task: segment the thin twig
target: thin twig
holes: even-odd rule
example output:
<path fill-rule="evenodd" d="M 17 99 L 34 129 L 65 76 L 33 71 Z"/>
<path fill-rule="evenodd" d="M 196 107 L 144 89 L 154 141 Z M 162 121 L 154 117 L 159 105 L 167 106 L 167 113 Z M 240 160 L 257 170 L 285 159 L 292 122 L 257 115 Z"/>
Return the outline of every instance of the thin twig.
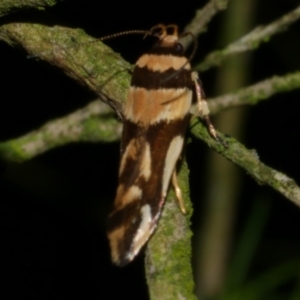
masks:
<path fill-rule="evenodd" d="M 211 0 L 201 9 L 197 10 L 194 18 L 185 28 L 183 32 L 191 32 L 194 36 L 198 36 L 203 33 L 206 32 L 208 23 L 209 23 L 214 16 L 219 12 L 226 9 L 228 4 L 229 0 Z M 190 45 L 192 41 L 188 38 L 180 39 L 180 43 L 186 48 Z"/>
<path fill-rule="evenodd" d="M 2 160 L 13 162 L 22 162 L 31 159 L 36 156 L 49 150 L 72 142 L 78 142 L 82 141 L 93 142 L 110 142 L 118 140 L 121 134 L 121 124 L 117 122 L 111 109 L 101 101 L 97 100 L 90 103 L 85 107 L 74 112 L 65 117 L 53 120 L 47 123 L 40 128 L 21 137 L 0 143 L 0 156 Z"/>
<path fill-rule="evenodd" d="M 270 24 L 266 26 L 260 26 L 256 28 L 252 31 L 240 39 L 232 43 L 222 50 L 213 51 L 213 52 L 207 55 L 204 61 L 194 67 L 195 70 L 203 72 L 213 67 L 221 64 L 226 58 L 235 54 L 244 52 L 252 50 L 258 48 L 262 42 L 267 42 L 274 35 L 286 29 L 300 18 L 300 6 L 294 10 L 278 19 Z"/>
<path fill-rule="evenodd" d="M 260 184 L 268 185 L 280 193 L 295 204 L 300 207 L 300 189 L 294 180 L 290 178 L 286 175 L 266 165 L 260 161 L 258 153 L 254 150 L 250 150 L 248 149 L 231 137 L 229 138 L 221 134 L 220 133 L 221 138 L 226 140 L 229 145 L 227 149 L 210 136 L 204 125 L 196 120 L 193 119 L 192 132 L 195 137 L 201 139 L 216 151 L 229 160 L 243 168 L 250 175 Z"/>
<path fill-rule="evenodd" d="M 214 98 L 208 99 L 209 107 L 211 114 L 215 114 L 226 109 L 239 106 L 248 105 L 256 105 L 258 102 L 269 99 L 272 95 L 283 92 L 287 92 L 296 89 L 300 89 L 300 72 L 295 72 L 281 76 L 274 76 L 262 81 L 255 84 L 239 90 L 233 93 L 219 96 Z M 193 112 L 196 110 L 193 106 Z"/>

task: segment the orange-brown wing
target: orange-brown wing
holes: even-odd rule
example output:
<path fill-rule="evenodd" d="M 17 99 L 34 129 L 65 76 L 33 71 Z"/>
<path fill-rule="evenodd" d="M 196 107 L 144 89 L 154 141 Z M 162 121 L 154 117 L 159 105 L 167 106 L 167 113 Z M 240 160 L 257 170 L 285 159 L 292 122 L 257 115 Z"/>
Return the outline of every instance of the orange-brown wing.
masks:
<path fill-rule="evenodd" d="M 116 264 L 121 266 L 126 264 L 134 258 L 156 228 L 175 166 L 183 147 L 185 131 L 189 120 L 189 111 L 191 106 L 193 91 L 190 66 L 183 54 L 182 48 L 176 43 L 164 45 L 169 41 L 165 36 L 149 53 L 144 55 L 137 61 L 134 71 L 124 114 L 125 118 L 122 137 L 121 160 L 119 174 L 119 184 L 113 210 L 108 219 L 108 235 L 110 243 L 112 260 Z"/>

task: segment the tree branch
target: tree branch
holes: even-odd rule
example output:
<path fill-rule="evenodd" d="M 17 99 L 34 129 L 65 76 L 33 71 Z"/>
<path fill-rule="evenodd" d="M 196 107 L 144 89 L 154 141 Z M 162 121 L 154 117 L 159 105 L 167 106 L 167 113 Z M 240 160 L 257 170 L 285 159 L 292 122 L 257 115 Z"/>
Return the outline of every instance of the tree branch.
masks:
<path fill-rule="evenodd" d="M 0 143 L 0 156 L 3 160 L 15 162 L 22 162 L 31 159 L 36 156 L 49 150 L 72 142 L 81 142 L 85 141 L 90 142 L 110 142 L 118 140 L 121 134 L 121 124 L 116 121 L 112 115 L 112 111 L 105 104 L 98 100 L 90 103 L 84 108 L 78 110 L 65 117 L 53 120 L 45 124 L 39 129 L 29 133 L 19 138 Z"/>
<path fill-rule="evenodd" d="M 243 168 L 249 174 L 260 184 L 265 184 L 270 186 L 298 206 L 300 206 L 300 190 L 295 181 L 284 174 L 276 170 L 269 167 L 261 162 L 257 153 L 255 150 L 250 150 L 239 143 L 232 137 L 228 138 L 224 135 L 220 134 L 221 138 L 225 140 L 229 145 L 228 149 L 224 149 L 224 146 L 214 140 L 209 134 L 205 126 L 200 122 L 193 119 L 191 132 L 197 138 L 202 140 L 217 152 L 229 160 Z"/>
<path fill-rule="evenodd" d="M 57 4 L 57 2 L 61 1 L 63 0 L 32 0 L 28 1 L 20 0 L 1 0 L 0 3 L 0 17 L 22 9 L 33 8 L 40 10 L 42 10 L 46 7 L 49 6 L 53 6 Z"/>
<path fill-rule="evenodd" d="M 192 214 L 192 208 L 189 196 L 189 172 L 185 160 L 180 169 L 179 177 L 178 178 L 188 215 L 184 215 L 179 212 L 179 207 L 173 190 L 169 192 L 156 233 L 151 239 L 147 246 L 145 263 L 146 265 L 146 276 L 149 289 L 150 299 L 162 299 L 167 300 L 180 299 L 195 299 L 194 292 L 194 284 L 192 275 L 191 260 L 191 239 L 192 233 L 190 227 L 190 218 Z"/>
<path fill-rule="evenodd" d="M 195 70 L 203 72 L 213 67 L 221 64 L 227 57 L 235 54 L 244 52 L 252 50 L 258 48 L 262 42 L 268 41 L 274 35 L 286 29 L 300 18 L 300 6 L 294 10 L 278 19 L 272 23 L 266 26 L 260 26 L 256 28 L 252 31 L 240 39 L 230 44 L 225 48 L 221 50 L 214 51 L 205 57 L 204 61 L 194 67 Z"/>
<path fill-rule="evenodd" d="M 37 24 L 15 23 L 4 25 L 0 27 L 0 39 L 1 39 L 12 45 L 19 45 L 25 49 L 32 57 L 40 58 L 62 69 L 66 74 L 74 79 L 81 84 L 86 86 L 97 94 L 101 100 L 110 106 L 121 116 L 121 112 L 125 101 L 130 78 L 128 71 L 132 67 L 118 55 L 105 45 L 98 40 L 90 37 L 81 30 L 66 28 L 57 26 L 49 27 Z"/>
<path fill-rule="evenodd" d="M 287 92 L 296 89 L 300 88 L 300 72 L 295 72 L 281 76 L 274 76 L 271 78 L 264 80 L 253 85 L 239 90 L 236 92 L 209 99 L 208 101 L 209 107 L 211 114 L 215 114 L 225 109 L 245 105 L 255 105 L 259 102 L 263 100 L 269 99 L 272 95 L 283 92 Z"/>
<path fill-rule="evenodd" d="M 203 8 L 196 11 L 196 14 L 194 18 L 185 28 L 183 32 L 190 32 L 195 36 L 197 36 L 205 32 L 206 32 L 208 23 L 209 23 L 214 16 L 219 12 L 226 9 L 228 4 L 229 0 L 210 0 Z M 189 46 L 192 41 L 189 39 L 185 38 L 180 40 L 180 43 L 186 48 Z"/>

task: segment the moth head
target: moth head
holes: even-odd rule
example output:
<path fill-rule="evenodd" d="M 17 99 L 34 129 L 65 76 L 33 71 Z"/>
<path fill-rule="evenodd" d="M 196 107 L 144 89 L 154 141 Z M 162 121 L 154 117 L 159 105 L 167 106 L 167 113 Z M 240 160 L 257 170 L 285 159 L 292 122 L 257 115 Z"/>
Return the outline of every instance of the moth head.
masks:
<path fill-rule="evenodd" d="M 143 34 L 145 39 L 148 36 L 152 36 L 158 38 L 158 40 L 154 47 L 165 48 L 172 48 L 174 52 L 175 52 L 180 56 L 184 56 L 184 48 L 179 41 L 180 39 L 190 35 L 194 42 L 194 46 L 191 54 L 187 58 L 187 62 L 178 70 L 170 77 L 176 76 L 176 74 L 180 72 L 189 63 L 190 63 L 197 49 L 197 41 L 194 35 L 190 32 L 186 32 L 179 34 L 178 26 L 175 24 L 171 24 L 167 25 L 163 24 L 157 24 L 148 31 L 144 30 L 130 30 L 110 35 L 100 38 L 101 41 L 125 35 L 138 34 Z"/>
<path fill-rule="evenodd" d="M 150 29 L 149 31 L 144 37 L 150 35 L 158 38 L 158 42 L 153 46 L 156 47 L 166 47 L 172 48 L 176 50 L 176 52 L 181 53 L 183 54 L 184 50 L 184 48 L 180 42 L 180 38 L 181 39 L 190 35 L 193 40 L 194 46 L 191 54 L 188 58 L 189 63 L 191 61 L 197 49 L 197 41 L 193 33 L 191 32 L 184 32 L 180 34 L 179 33 L 178 26 L 175 24 L 166 25 L 162 24 L 158 24 Z"/>
<path fill-rule="evenodd" d="M 179 40 L 178 31 L 178 26 L 174 24 L 167 25 L 167 26 L 163 24 L 158 24 L 150 29 L 149 34 L 149 35 L 156 36 L 159 40 L 159 45 L 163 47 L 172 47 L 180 42 L 177 41 Z"/>

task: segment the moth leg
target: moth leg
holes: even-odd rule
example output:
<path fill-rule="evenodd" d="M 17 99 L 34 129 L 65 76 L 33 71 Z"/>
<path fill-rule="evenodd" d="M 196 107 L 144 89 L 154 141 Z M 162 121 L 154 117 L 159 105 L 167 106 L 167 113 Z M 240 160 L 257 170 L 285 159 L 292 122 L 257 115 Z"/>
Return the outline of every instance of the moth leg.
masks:
<path fill-rule="evenodd" d="M 201 85 L 201 82 L 198 76 L 198 72 L 192 72 L 192 81 L 194 82 L 196 95 L 197 99 L 197 111 L 203 120 L 204 119 L 207 125 L 209 131 L 212 137 L 217 141 L 227 148 L 228 148 L 228 144 L 224 141 L 218 136 L 216 131 L 209 117 L 209 110 L 205 97 L 204 91 Z"/>
<path fill-rule="evenodd" d="M 182 197 L 182 193 L 178 183 L 177 177 L 176 170 L 174 170 L 172 176 L 172 183 L 178 202 L 180 209 L 183 214 L 186 214 L 186 210 L 184 204 L 183 198 Z"/>

